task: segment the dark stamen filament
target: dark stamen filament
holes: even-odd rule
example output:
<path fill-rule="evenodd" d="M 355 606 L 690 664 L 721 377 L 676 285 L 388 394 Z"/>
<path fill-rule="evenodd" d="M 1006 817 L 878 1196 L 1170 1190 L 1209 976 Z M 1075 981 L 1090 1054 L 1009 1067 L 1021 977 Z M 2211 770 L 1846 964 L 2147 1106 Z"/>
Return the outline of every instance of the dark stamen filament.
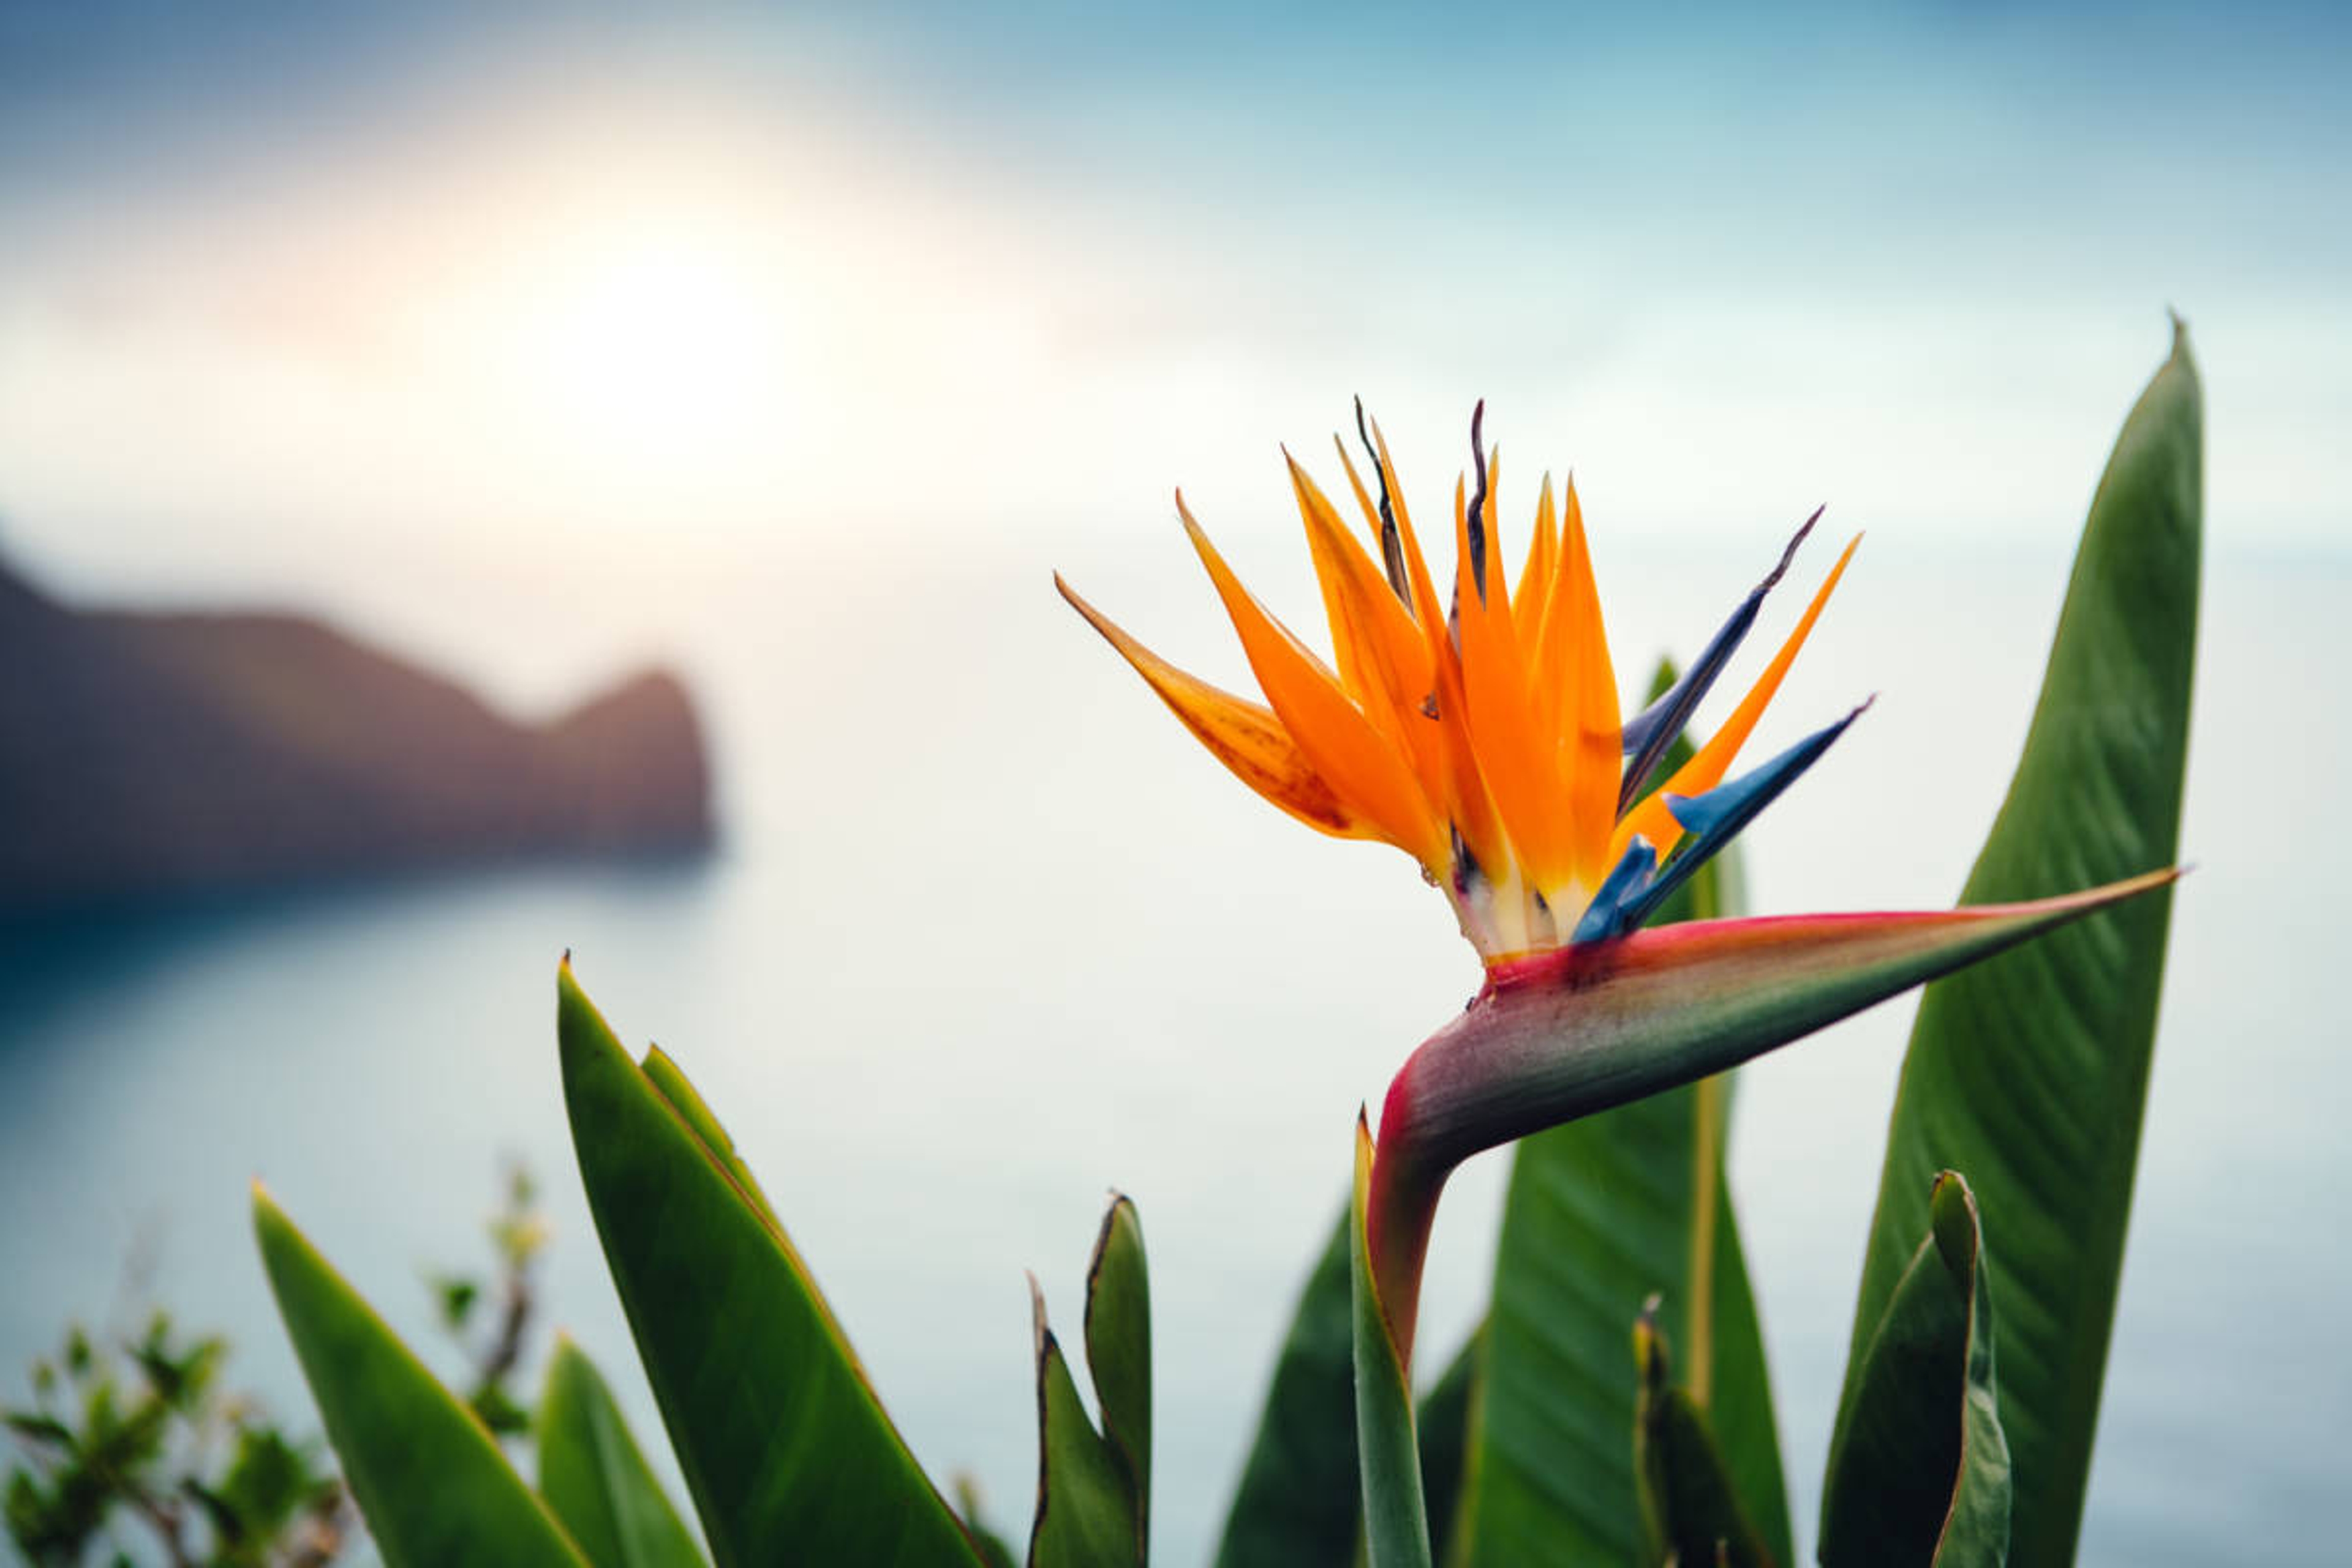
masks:
<path fill-rule="evenodd" d="M 1368 432 L 1360 396 L 1355 399 L 1356 424 L 1360 441 L 1373 467 L 1379 485 L 1378 507 L 1381 526 L 1381 548 L 1386 573 L 1392 588 L 1409 612 L 1413 608 L 1400 531 L 1391 500 L 1386 467 Z"/>
<path fill-rule="evenodd" d="M 1484 406 L 1483 398 L 1475 405 L 1471 424 L 1471 438 L 1475 473 L 1475 489 L 1467 505 L 1466 527 L 1472 578 L 1482 605 L 1488 598 L 1486 578 L 1487 542 L 1484 513 L 1488 489 L 1488 472 L 1481 432 Z"/>

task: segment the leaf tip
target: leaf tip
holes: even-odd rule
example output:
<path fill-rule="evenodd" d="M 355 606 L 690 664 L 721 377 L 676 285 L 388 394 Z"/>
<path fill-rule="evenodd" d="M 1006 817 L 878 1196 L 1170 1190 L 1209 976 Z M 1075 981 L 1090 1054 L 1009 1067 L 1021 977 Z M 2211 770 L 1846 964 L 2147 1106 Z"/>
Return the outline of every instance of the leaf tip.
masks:
<path fill-rule="evenodd" d="M 1666 1355 L 1657 1320 L 1663 1302 L 1662 1293 L 1653 1291 L 1644 1300 L 1634 1321 L 1632 1332 L 1634 1359 L 1642 1383 L 1663 1384 L 1666 1374 Z"/>
<path fill-rule="evenodd" d="M 257 1230 L 266 1241 L 271 1229 L 290 1226 L 282 1207 L 264 1181 L 257 1174 L 250 1182 L 250 1197 Z"/>
<path fill-rule="evenodd" d="M 1956 1275 L 1963 1274 L 1973 1266 L 1981 1240 L 1981 1217 L 1973 1191 L 1964 1175 L 1956 1169 L 1945 1168 L 1935 1176 L 1930 1190 L 1930 1228 L 1939 1253 Z"/>
<path fill-rule="evenodd" d="M 1042 1358 L 1051 1339 L 1045 1300 L 1040 1284 L 1033 1270 L 1024 1269 L 1031 1301 L 1033 1328 L 1033 1343 L 1035 1354 Z"/>
<path fill-rule="evenodd" d="M 2177 309 L 2168 304 L 2167 314 L 2171 334 L 2167 359 L 2158 371 L 2159 376 L 2166 371 L 2177 371 L 2186 379 L 2191 388 L 2201 394 L 2201 378 L 2186 320 Z"/>

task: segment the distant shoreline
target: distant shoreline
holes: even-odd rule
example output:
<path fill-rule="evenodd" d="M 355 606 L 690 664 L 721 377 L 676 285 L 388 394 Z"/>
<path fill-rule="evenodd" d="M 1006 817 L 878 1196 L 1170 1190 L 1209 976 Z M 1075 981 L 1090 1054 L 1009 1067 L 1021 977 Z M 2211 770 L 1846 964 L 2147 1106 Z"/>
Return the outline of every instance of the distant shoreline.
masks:
<path fill-rule="evenodd" d="M 0 565 L 0 917 L 136 907 L 205 892 L 324 885 L 425 871 L 552 859 L 699 855 L 716 843 L 709 763 L 697 705 L 679 679 L 663 670 L 639 672 L 543 725 L 517 724 L 450 679 L 363 645 L 322 621 L 299 615 L 69 610 Z"/>

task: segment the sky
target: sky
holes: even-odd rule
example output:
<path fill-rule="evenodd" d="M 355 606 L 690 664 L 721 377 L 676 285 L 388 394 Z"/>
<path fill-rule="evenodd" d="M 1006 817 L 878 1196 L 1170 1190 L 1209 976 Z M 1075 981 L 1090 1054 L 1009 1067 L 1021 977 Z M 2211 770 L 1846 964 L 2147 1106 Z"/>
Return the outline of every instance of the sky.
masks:
<path fill-rule="evenodd" d="M 1468 406 L 1482 395 L 1517 482 L 1571 468 L 1603 532 L 1662 549 L 1778 528 L 1818 504 L 1906 548 L 1989 551 L 2071 534 L 2126 399 L 2166 350 L 2168 307 L 2188 318 L 2210 391 L 2209 479 L 2216 550 L 2341 551 L 2352 463 L 2352 23 L 2323 8 L 2045 7 L 1663 8 L 1633 21 L 1487 6 L 1474 20 L 1419 8 L 1010 5 L 624 9 L 6 4 L 0 16 L 0 550 L 79 597 L 289 599 L 391 620 L 422 588 L 568 563 L 624 583 L 648 560 L 912 543 L 937 558 L 1167 544 L 1174 485 L 1229 536 L 1288 531 L 1276 444 L 1317 460 L 1364 395 L 1430 506 L 1464 464 Z"/>

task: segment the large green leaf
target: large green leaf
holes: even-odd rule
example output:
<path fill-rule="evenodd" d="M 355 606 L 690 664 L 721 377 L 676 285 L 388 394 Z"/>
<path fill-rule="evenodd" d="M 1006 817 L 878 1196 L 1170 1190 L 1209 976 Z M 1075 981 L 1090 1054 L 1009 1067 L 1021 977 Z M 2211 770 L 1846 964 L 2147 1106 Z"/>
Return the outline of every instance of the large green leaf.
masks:
<path fill-rule="evenodd" d="M 478 1418 L 438 1384 L 257 1184 L 253 1211 L 260 1252 L 280 1311 L 352 1489 L 386 1564 L 395 1568 L 587 1568 L 560 1525 L 515 1473 Z"/>
<path fill-rule="evenodd" d="M 1301 1293 L 1268 1386 L 1264 1410 L 1225 1525 L 1214 1568 L 1345 1568 L 1354 1552 L 1361 1527 L 1353 1415 L 1352 1298 L 1349 1215 L 1343 1207 Z"/>
<path fill-rule="evenodd" d="M 1789 1563 L 1788 1520 L 1764 1351 L 1734 1214 L 1720 1165 L 1699 1161 L 1702 1086 L 1689 1086 L 1525 1140 L 1514 1162 L 1499 1241 L 1486 1374 L 1471 1443 L 1462 1536 L 1468 1562 L 1480 1564 L 1634 1563 L 1642 1554 L 1633 1446 L 1639 1375 L 1625 1349 L 1627 1331 L 1651 1293 L 1664 1297 L 1659 1322 L 1691 1352 L 1685 1358 L 1735 1487 L 1776 1561 Z M 1689 1310 L 1711 1263 L 1701 1312 Z"/>
<path fill-rule="evenodd" d="M 1148 1555 L 1151 1390 L 1148 1273 L 1139 1218 L 1131 1200 L 1114 1194 L 1089 1262 L 1084 1325 L 1089 1372 L 1104 1419 L 1099 1433 L 1087 1416 L 1060 1344 L 1047 1325 L 1045 1304 L 1032 1279 L 1039 1436 L 1038 1488 L 1029 1558 L 1032 1568 L 1097 1568 L 1145 1563 Z"/>
<path fill-rule="evenodd" d="M 924 1476 L 883 1410 L 804 1264 L 754 1191 L 744 1186 L 732 1149 L 698 1100 L 665 1091 L 684 1082 L 665 1062 L 649 1074 L 629 1059 L 565 965 L 559 978 L 559 1041 L 574 1148 L 604 1253 L 715 1559 L 724 1568 L 795 1562 L 837 1562 L 911 1568 L 974 1563 L 978 1558 L 957 1519 Z"/>
<path fill-rule="evenodd" d="M 1931 1176 L 1941 1168 L 1967 1170 L 1997 1228 L 2003 1304 L 2002 1413 L 2018 1474 L 2012 1556 L 2021 1568 L 2049 1568 L 2073 1560 L 2109 1338 L 2149 1067 L 2171 898 L 2168 889 L 2134 901 L 1927 988 L 1904 1063 L 1857 1309 L 1847 1385 L 1924 1229 Z M 2201 496 L 2201 395 L 2185 335 L 2177 329 L 2172 352 L 2129 415 L 2093 500 L 2033 721 L 2010 793 L 1962 895 L 1967 904 L 2033 897 L 2171 864 L 2177 856 L 2198 596 Z"/>
<path fill-rule="evenodd" d="M 1854 1381 L 1832 1437 L 1825 1485 L 1820 1561 L 1830 1568 L 1996 1568 L 2008 1556 L 2013 1474 L 2000 1413 L 1994 1363 L 1993 1321 L 1979 1220 L 1968 1184 L 1956 1173 L 1945 1172 L 1931 1185 L 1929 1234 L 1920 1242 L 1861 1354 Z"/>
<path fill-rule="evenodd" d="M 1789 1517 L 1764 1348 L 1724 1168 L 1732 1077 L 1727 1073 L 1524 1139 L 1515 1152 L 1498 1249 L 1486 1376 L 1472 1432 L 1458 1560 L 1482 1564 L 1633 1563 L 1641 1556 L 1642 1532 L 1633 1444 L 1640 1377 L 1625 1352 L 1626 1333 L 1653 1295 L 1661 1297 L 1657 1331 L 1683 1347 L 1692 1402 L 1704 1409 L 1732 1484 L 1776 1561 L 1790 1561 Z M 1656 924 L 1742 914 L 1736 847 L 1705 868 L 1658 912 Z M 1653 696 L 1675 683 L 1669 664 L 1656 673 Z M 1680 742 L 1663 765 L 1678 766 L 1689 746 Z"/>
<path fill-rule="evenodd" d="M 1359 1114 L 1355 1180 L 1349 1223 L 1355 1423 L 1368 1568 L 1430 1568 L 1432 1556 L 1413 1404 L 1407 1368 L 1391 1318 L 1376 1284 L 1366 1237 L 1366 1212 L 1374 1149 L 1368 1127 Z"/>
<path fill-rule="evenodd" d="M 535 1422 L 541 1493 L 593 1568 L 699 1568 L 705 1560 L 630 1434 L 617 1404 L 594 1367 L 568 1336 L 559 1336 Z"/>

